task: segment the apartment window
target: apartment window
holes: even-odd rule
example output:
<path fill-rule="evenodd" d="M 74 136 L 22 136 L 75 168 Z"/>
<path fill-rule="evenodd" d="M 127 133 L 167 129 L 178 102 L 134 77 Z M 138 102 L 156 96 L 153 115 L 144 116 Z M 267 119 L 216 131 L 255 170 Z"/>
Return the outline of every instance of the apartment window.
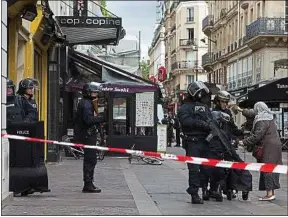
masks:
<path fill-rule="evenodd" d="M 253 14 L 254 12 L 252 7 L 250 10 L 250 23 L 254 22 L 253 21 Z"/>
<path fill-rule="evenodd" d="M 261 17 L 261 8 L 260 1 L 257 5 L 257 18 Z"/>
<path fill-rule="evenodd" d="M 186 79 L 187 87 L 190 83 L 194 82 L 194 75 L 186 75 Z"/>
<path fill-rule="evenodd" d="M 189 23 L 190 22 L 194 22 L 194 7 L 190 7 L 192 8 L 187 8 L 187 22 Z"/>
<path fill-rule="evenodd" d="M 190 40 L 194 39 L 194 28 L 189 28 L 188 30 L 187 28 L 188 34 L 188 39 L 190 39 Z"/>

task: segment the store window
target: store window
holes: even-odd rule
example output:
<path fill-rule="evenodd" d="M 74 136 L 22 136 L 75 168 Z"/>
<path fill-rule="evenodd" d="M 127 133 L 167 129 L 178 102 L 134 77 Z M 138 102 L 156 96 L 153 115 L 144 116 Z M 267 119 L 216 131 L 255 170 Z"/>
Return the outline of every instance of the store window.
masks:
<path fill-rule="evenodd" d="M 125 98 L 114 98 L 113 101 L 113 134 L 116 135 L 130 135 L 131 133 L 131 129 L 130 124 L 127 117 L 127 99 Z"/>

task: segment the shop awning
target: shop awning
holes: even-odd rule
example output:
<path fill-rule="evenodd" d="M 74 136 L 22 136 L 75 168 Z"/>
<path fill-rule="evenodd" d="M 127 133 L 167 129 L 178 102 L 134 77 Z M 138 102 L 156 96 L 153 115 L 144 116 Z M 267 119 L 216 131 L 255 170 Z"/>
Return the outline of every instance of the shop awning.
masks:
<path fill-rule="evenodd" d="M 279 79 L 263 86 L 256 89 L 255 90 L 248 93 L 248 100 L 252 101 L 256 101 L 275 102 L 288 102 L 288 77 L 280 79 Z"/>
<path fill-rule="evenodd" d="M 288 101 L 288 77 L 284 78 L 278 79 L 277 80 L 264 84 L 259 84 L 244 88 L 239 89 L 234 91 L 230 91 L 231 95 L 235 96 L 240 106 L 243 105 L 251 105 L 258 101 L 262 101 L 268 103 L 287 103 Z"/>
<path fill-rule="evenodd" d="M 85 82 L 102 82 L 103 91 L 112 92 L 124 92 L 128 93 L 145 92 L 154 92 L 159 90 L 159 87 L 153 83 L 133 74 L 129 73 L 110 64 L 100 59 L 93 58 L 81 53 L 71 50 L 69 53 L 69 63 L 70 72 L 72 76 L 69 83 L 67 83 L 66 90 L 70 90 L 75 89 L 80 90 Z"/>
<path fill-rule="evenodd" d="M 60 16 L 56 16 L 56 19 L 63 32 L 66 36 L 66 40 L 68 41 L 69 45 L 85 44 L 110 45 L 117 45 L 120 39 L 124 38 L 126 33 L 122 26 L 122 18 L 116 17 L 90 17 Z"/>

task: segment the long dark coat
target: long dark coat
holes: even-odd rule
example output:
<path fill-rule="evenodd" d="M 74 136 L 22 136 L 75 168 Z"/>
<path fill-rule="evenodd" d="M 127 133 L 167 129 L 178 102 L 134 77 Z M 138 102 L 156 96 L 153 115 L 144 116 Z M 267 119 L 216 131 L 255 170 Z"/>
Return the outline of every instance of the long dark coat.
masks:
<path fill-rule="evenodd" d="M 243 140 L 243 145 L 248 146 L 263 145 L 263 158 L 258 163 L 263 163 L 282 164 L 282 147 L 278 132 L 277 133 L 277 128 L 276 124 L 274 120 L 268 121 L 270 120 L 265 120 L 261 121 L 258 121 L 255 125 L 251 132 L 250 136 Z M 259 190 L 271 190 L 280 188 L 279 179 L 279 174 L 273 173 L 261 173 L 259 186 Z"/>

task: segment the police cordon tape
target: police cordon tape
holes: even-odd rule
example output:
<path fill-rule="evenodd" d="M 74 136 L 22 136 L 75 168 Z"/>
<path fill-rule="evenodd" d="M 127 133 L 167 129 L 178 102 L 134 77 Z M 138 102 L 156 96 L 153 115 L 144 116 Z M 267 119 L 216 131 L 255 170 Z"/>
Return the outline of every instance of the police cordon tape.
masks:
<path fill-rule="evenodd" d="M 1 133 L 1 137 L 18 140 L 22 140 L 32 142 L 37 142 L 67 146 L 82 148 L 92 149 L 96 149 L 102 151 L 116 152 L 121 153 L 132 154 L 151 157 L 156 157 L 169 160 L 181 161 L 182 162 L 195 164 L 213 167 L 236 169 L 253 171 L 257 171 L 271 173 L 277 173 L 284 174 L 288 175 L 288 165 L 278 165 L 266 163 L 258 163 L 236 162 L 224 161 L 220 160 L 203 158 L 186 156 L 153 152 L 134 150 L 107 147 L 87 145 L 76 143 L 61 142 L 52 140 L 48 140 L 44 139 L 27 137 L 15 135 Z"/>

